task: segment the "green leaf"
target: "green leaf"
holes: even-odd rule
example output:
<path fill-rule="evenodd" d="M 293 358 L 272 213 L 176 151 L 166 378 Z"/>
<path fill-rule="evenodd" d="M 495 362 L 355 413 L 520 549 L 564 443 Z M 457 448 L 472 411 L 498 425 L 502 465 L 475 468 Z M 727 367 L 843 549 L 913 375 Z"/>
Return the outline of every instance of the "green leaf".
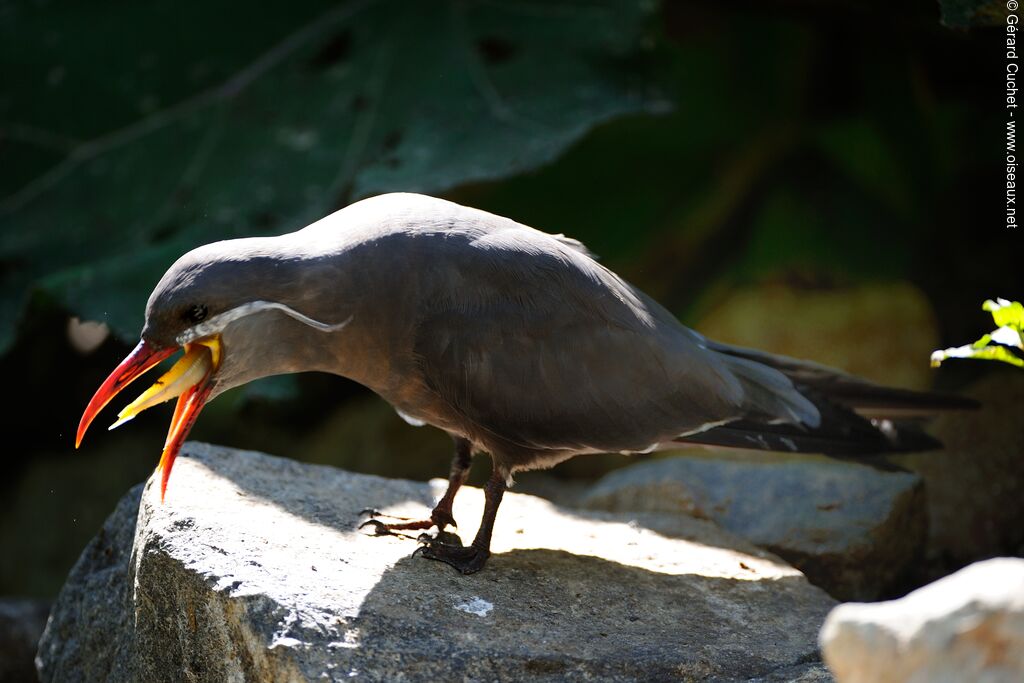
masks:
<path fill-rule="evenodd" d="M 546 164 L 598 123 L 628 113 L 664 109 L 639 61 L 654 3 L 616 0 L 601 3 L 520 1 L 422 3 L 403 0 L 260 4 L 258 12 L 190 0 L 167 4 L 127 3 L 107 13 L 70 1 L 6 6 L 0 28 L 0 137 L 4 142 L 0 187 L 0 349 L 6 348 L 29 286 L 50 294 L 84 317 L 106 321 L 122 337 L 138 333 L 147 293 L 174 258 L 195 245 L 220 239 L 295 230 L 354 199 L 390 190 L 439 192 L 468 181 L 510 176 Z"/>
<path fill-rule="evenodd" d="M 999 298 L 995 300 L 986 300 L 983 305 L 983 310 L 992 313 L 993 319 L 997 326 L 1002 327 L 1009 327 L 1013 328 L 1019 332 L 1024 332 L 1024 306 L 1019 302 L 1012 302 L 1008 300 Z"/>
<path fill-rule="evenodd" d="M 996 360 L 1024 368 L 1024 359 L 1017 356 L 1008 348 L 1003 346 L 985 346 L 978 348 L 972 345 L 934 351 L 931 358 L 932 367 L 938 367 L 944 361 L 950 358 L 967 358 L 983 360 Z"/>
<path fill-rule="evenodd" d="M 931 359 L 932 367 L 938 367 L 945 360 L 951 358 L 967 358 L 1002 361 L 1020 367 L 1024 366 L 1024 332 L 1024 307 L 1021 303 L 1002 299 L 984 301 L 983 310 L 991 312 L 996 323 L 1000 327 L 994 331 L 983 336 L 972 344 L 933 352 Z"/>

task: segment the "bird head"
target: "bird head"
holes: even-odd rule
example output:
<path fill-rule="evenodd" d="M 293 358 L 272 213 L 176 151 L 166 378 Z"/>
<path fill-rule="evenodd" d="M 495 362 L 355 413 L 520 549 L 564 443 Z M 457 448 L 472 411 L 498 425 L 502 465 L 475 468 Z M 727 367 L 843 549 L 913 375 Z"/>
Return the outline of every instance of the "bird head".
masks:
<path fill-rule="evenodd" d="M 289 266 L 290 260 L 267 244 L 267 239 L 254 238 L 215 243 L 190 251 L 171 266 L 151 294 L 146 309 L 145 324 L 138 344 L 104 381 L 86 407 L 77 430 L 76 449 L 95 416 L 130 383 L 179 350 L 185 351 L 178 361 L 149 388 L 121 411 L 110 430 L 128 421 L 146 409 L 172 399 L 178 399 L 158 467 L 161 474 L 161 496 L 163 500 L 173 463 L 186 437 L 205 403 L 218 393 L 258 377 L 301 369 L 279 363 L 288 355 L 274 352 L 283 343 L 273 328 L 284 320 L 323 331 L 335 331 L 349 321 L 331 326 L 308 317 L 291 306 L 294 291 L 302 289 Z"/>

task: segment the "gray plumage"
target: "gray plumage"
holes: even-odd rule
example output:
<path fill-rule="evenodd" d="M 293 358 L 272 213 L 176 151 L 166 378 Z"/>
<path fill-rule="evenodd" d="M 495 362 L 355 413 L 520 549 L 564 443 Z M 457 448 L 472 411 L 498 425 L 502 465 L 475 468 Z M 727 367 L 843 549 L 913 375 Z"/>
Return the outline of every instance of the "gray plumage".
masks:
<path fill-rule="evenodd" d="M 362 201 L 298 232 L 276 237 L 226 241 L 207 245 L 185 255 L 167 272 L 150 299 L 144 336 L 171 329 L 176 336 L 188 321 L 183 315 L 193 304 L 205 305 L 211 317 L 254 299 L 281 302 L 315 320 L 334 324 L 352 318 L 349 326 L 328 334 L 273 310 L 241 319 L 225 329 L 225 361 L 217 379 L 217 392 L 269 374 L 310 370 L 334 372 L 363 382 L 408 415 L 486 442 L 494 438 L 525 449 L 587 451 L 645 450 L 653 444 L 743 416 L 816 426 L 819 412 L 783 374 L 764 365 L 713 351 L 702 337 L 681 325 L 668 311 L 593 259 L 579 243 L 544 233 L 503 218 L 438 199 L 410 194 L 390 194 Z"/>
<path fill-rule="evenodd" d="M 497 478 L 504 480 L 516 471 L 547 466 L 578 454 L 613 451 L 641 452 L 683 440 L 722 445 L 850 453 L 900 448 L 900 432 L 857 414 L 857 402 L 874 404 L 874 419 L 883 418 L 889 390 L 820 366 L 711 342 L 679 323 L 671 313 L 592 258 L 578 241 L 538 231 L 497 215 L 416 194 L 389 194 L 358 202 L 302 230 L 282 236 L 224 241 L 200 247 L 177 260 L 149 298 L 143 337 L 165 345 L 179 343 L 195 323 L 189 312 L 203 306 L 207 328 L 222 333 L 224 359 L 214 378 L 213 394 L 266 375 L 313 370 L 340 374 L 368 386 L 405 415 L 443 429 L 474 450 L 491 452 Z M 230 312 L 255 301 L 279 304 L 278 308 L 259 305 L 232 320 Z M 896 392 L 910 407 L 920 403 L 921 393 Z M 829 386 L 843 388 L 836 400 L 829 399 Z M 926 407 L 944 407 L 944 399 L 936 399 Z"/>

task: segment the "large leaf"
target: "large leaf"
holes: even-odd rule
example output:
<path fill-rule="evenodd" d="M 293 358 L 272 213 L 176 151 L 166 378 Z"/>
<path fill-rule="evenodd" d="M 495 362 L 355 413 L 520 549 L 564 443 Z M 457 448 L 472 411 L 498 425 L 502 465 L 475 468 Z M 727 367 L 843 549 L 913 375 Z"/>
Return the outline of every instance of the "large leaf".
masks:
<path fill-rule="evenodd" d="M 93 6 L 70 0 L 5 6 L 0 23 L 0 135 L 0 282 L 0 351 L 8 346 L 27 287 L 42 289 L 87 318 L 106 320 L 122 337 L 137 334 L 147 293 L 173 258 L 195 245 L 217 239 L 294 230 L 353 199 L 390 190 L 438 192 L 469 180 L 505 177 L 547 163 L 594 125 L 617 115 L 661 107 L 637 59 L 654 3 L 619 0 L 599 2 L 413 2 L 405 0 L 224 5 L 187 1 Z"/>

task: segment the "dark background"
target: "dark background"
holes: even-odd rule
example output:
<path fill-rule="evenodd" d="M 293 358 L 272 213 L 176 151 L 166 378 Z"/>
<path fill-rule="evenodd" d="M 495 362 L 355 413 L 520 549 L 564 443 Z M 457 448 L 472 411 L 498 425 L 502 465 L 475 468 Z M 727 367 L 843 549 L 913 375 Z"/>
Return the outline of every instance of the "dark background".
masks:
<path fill-rule="evenodd" d="M 4 439 L 0 500 L 0 594 L 53 597 L 79 552 L 121 495 L 154 468 L 172 408 L 155 409 L 108 435 L 101 416 L 79 452 L 71 448 L 78 417 L 93 391 L 136 341 L 145 298 L 165 268 L 191 246 L 228 237 L 291 231 L 358 198 L 390 190 L 423 190 L 581 239 L 611 267 L 709 336 L 815 359 L 892 384 L 957 391 L 996 369 L 971 361 L 929 370 L 930 350 L 970 342 L 993 327 L 979 304 L 992 296 L 1021 299 L 1021 237 L 1003 226 L 1004 63 L 998 4 L 949 3 L 945 20 L 937 2 L 388 2 L 274 2 L 239 14 L 239 6 L 198 3 L 8 3 L 0 7 L 0 328 Z M 369 391 L 337 377 L 307 375 L 230 392 L 205 409 L 192 437 L 377 474 L 423 479 L 446 475 L 450 444 L 440 431 L 409 427 Z M 72 315 L 108 322 L 114 332 L 94 351 L 75 350 L 68 333 Z M 585 481 L 627 461 L 620 456 L 596 456 L 565 463 L 550 476 Z"/>

